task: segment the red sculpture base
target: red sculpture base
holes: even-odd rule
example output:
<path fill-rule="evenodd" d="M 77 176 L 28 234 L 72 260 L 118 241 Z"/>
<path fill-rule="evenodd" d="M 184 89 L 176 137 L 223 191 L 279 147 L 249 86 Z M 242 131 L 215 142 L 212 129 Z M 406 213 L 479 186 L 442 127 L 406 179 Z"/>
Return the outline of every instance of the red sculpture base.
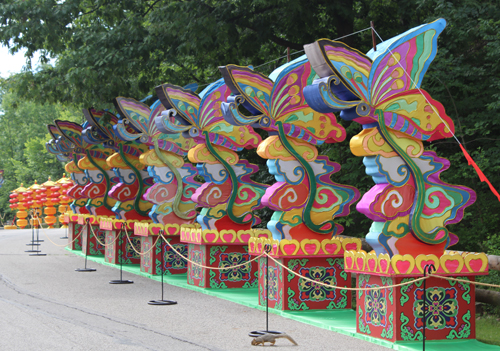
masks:
<path fill-rule="evenodd" d="M 105 261 L 109 263 L 118 264 L 140 264 L 141 258 L 132 247 L 124 232 L 120 233 L 120 230 L 106 230 L 105 233 L 106 238 L 105 257 Z M 140 252 L 141 243 L 140 238 L 135 236 L 131 236 L 131 239 L 134 244 L 135 249 Z M 121 237 L 116 237 L 119 235 Z"/>
<path fill-rule="evenodd" d="M 81 245 L 82 253 L 87 255 L 98 256 L 104 255 L 105 251 L 105 247 L 98 242 L 104 243 L 105 241 L 106 232 L 98 227 L 100 226 L 96 224 L 92 224 L 88 225 L 86 223 L 83 227 L 81 237 L 82 240 Z M 86 228 L 91 228 L 91 231 Z M 96 239 L 96 235 L 99 240 Z"/>
<path fill-rule="evenodd" d="M 165 275 L 170 274 L 182 274 L 187 272 L 187 264 L 186 260 L 178 255 L 165 243 L 161 237 L 157 236 L 144 236 L 140 238 L 142 252 L 148 252 L 141 257 L 140 268 L 142 273 L 143 272 L 154 275 L 160 275 L 163 270 Z M 185 257 L 187 257 L 187 245 L 180 242 L 179 236 L 170 236 L 166 238 L 173 247 Z M 162 259 L 161 255 L 162 251 L 164 255 L 163 260 L 163 268 L 161 267 Z"/>
<path fill-rule="evenodd" d="M 261 255 L 267 247 L 271 259 L 264 256 L 259 259 L 259 304 L 265 307 L 267 298 L 269 307 L 281 310 L 315 310 L 347 309 L 351 308 L 351 291 L 341 290 L 324 286 L 299 277 L 287 270 L 284 266 L 292 271 L 312 280 L 336 286 L 351 287 L 351 275 L 344 270 L 344 260 L 343 255 L 345 250 L 359 249 L 361 245 L 361 240 L 353 238 L 336 238 L 320 240 L 313 239 L 295 240 L 271 240 L 260 238 L 253 238 L 249 240 L 250 253 L 254 256 Z M 269 284 L 267 287 L 266 280 L 269 275 Z"/>
<path fill-rule="evenodd" d="M 82 242 L 82 238 L 81 236 L 83 229 L 84 226 L 75 222 L 69 222 L 68 225 L 68 238 L 69 248 L 72 250 L 81 250 L 82 248 L 81 244 Z"/>
<path fill-rule="evenodd" d="M 423 339 L 423 299 L 424 293 L 422 280 L 409 285 L 379 290 L 359 291 L 356 296 L 357 306 L 356 310 L 357 332 L 377 338 L 392 341 L 414 341 Z M 426 340 L 475 339 L 475 288 L 473 284 L 457 282 L 432 277 L 426 280 Z M 423 276 L 395 277 L 388 277 L 365 274 L 357 274 L 357 286 L 362 288 L 398 284 L 413 280 Z M 476 277 L 456 276 L 449 276 L 467 280 L 474 281 Z"/>
<path fill-rule="evenodd" d="M 248 252 L 248 245 L 220 245 L 198 244 L 188 244 L 188 258 L 197 264 L 194 264 L 188 261 L 187 276 L 187 280 L 188 284 L 204 288 L 252 288 L 257 286 L 257 262 L 255 261 L 248 265 L 238 267 L 225 270 L 214 270 L 204 267 L 228 267 L 237 265 L 248 261 L 252 258 Z"/>
<path fill-rule="evenodd" d="M 426 317 L 425 338 L 430 340 L 475 339 L 475 286 L 468 281 L 473 282 L 476 276 L 488 274 L 488 259 L 484 253 L 461 253 L 447 251 L 439 257 L 433 254 L 413 256 L 409 255 L 395 255 L 391 258 L 386 254 L 376 255 L 372 253 L 350 251 L 345 253 L 345 266 L 347 271 L 357 274 L 357 287 L 362 288 L 381 287 L 413 282 L 407 285 L 390 287 L 377 290 L 365 290 L 356 292 L 357 332 L 369 336 L 394 342 L 423 340 L 424 312 Z M 431 263 L 436 275 L 448 278 L 457 278 L 468 282 L 461 282 L 434 277 L 427 278 L 425 291 L 423 281 L 412 281 L 423 276 L 425 268 L 430 268 Z M 424 295 L 427 302 L 424 310 Z"/>
<path fill-rule="evenodd" d="M 338 309 L 351 309 L 351 291 L 333 289 L 307 281 L 291 273 L 273 260 L 269 259 L 269 289 L 266 288 L 266 278 L 267 274 L 266 257 L 260 257 L 259 262 L 259 302 L 260 306 L 266 306 L 266 292 L 267 292 L 269 307 L 281 310 L 306 310 L 319 309 L 323 310 Z M 278 262 L 301 275 L 316 281 L 338 286 L 351 287 L 351 274 L 344 271 L 344 260 L 342 256 L 332 257 L 285 257 L 275 258 Z"/>

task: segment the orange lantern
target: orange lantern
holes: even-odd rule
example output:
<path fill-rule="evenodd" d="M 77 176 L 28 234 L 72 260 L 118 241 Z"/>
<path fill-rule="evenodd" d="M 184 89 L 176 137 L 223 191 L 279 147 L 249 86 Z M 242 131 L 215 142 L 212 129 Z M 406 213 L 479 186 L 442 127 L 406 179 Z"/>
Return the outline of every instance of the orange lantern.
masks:
<path fill-rule="evenodd" d="M 25 194 L 28 195 L 29 200 L 26 204 L 28 208 L 32 209 L 32 219 L 29 221 L 34 228 L 38 228 L 40 225 L 39 218 L 41 215 L 41 208 L 43 204 L 43 198 L 44 198 L 43 194 L 44 192 L 41 185 L 37 184 L 37 182 L 35 179 L 35 183 L 29 187 Z"/>
<path fill-rule="evenodd" d="M 53 229 L 54 226 L 57 221 L 56 217 L 54 216 L 57 212 L 55 207 L 53 206 L 59 204 L 59 191 L 60 187 L 56 185 L 56 183 L 51 180 L 51 177 L 49 177 L 48 181 L 42 184 L 42 187 L 39 189 L 41 197 L 40 201 L 44 207 L 44 214 L 46 215 L 44 219 L 45 223 L 49 226 L 49 229 Z"/>
<path fill-rule="evenodd" d="M 26 210 L 27 209 L 26 204 L 26 193 L 27 189 L 23 187 L 23 183 L 19 188 L 15 189 L 11 192 L 11 200 L 15 200 L 11 204 L 11 208 L 14 209 L 14 208 L 18 210 L 16 214 L 17 219 L 16 223 L 18 227 L 22 229 L 26 227 L 28 223 L 26 219 L 28 214 Z M 14 229 L 18 228 L 14 225 L 11 227 L 5 229 Z"/>
<path fill-rule="evenodd" d="M 55 182 L 58 187 L 59 187 L 58 192 L 59 204 L 58 211 L 60 214 L 59 218 L 59 222 L 62 224 L 61 228 L 65 228 L 68 226 L 64 222 L 64 213 L 66 213 L 68 209 L 68 204 L 73 200 L 67 196 L 67 192 L 74 184 L 71 179 L 66 177 L 64 173 L 62 178 Z M 54 196 L 56 196 L 55 194 L 54 192 Z"/>

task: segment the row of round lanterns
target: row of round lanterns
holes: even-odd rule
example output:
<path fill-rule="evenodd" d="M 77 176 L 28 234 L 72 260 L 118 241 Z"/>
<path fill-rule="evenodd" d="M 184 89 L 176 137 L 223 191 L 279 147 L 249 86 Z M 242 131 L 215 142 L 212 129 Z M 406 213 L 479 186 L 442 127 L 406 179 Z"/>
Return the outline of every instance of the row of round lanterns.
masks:
<path fill-rule="evenodd" d="M 15 214 L 18 219 L 16 223 L 18 227 L 22 228 L 26 227 L 28 223 L 26 219 L 28 215 L 27 209 L 30 209 L 26 205 L 25 200 L 26 202 L 26 197 L 25 192 L 29 189 L 26 189 L 21 183 L 21 186 L 11 192 L 9 202 L 12 204 L 9 206 L 12 210 L 16 209 L 19 211 Z"/>
<path fill-rule="evenodd" d="M 26 218 L 28 214 L 27 210 L 32 209 L 32 218 L 30 221 L 31 225 L 36 228 L 40 225 L 41 208 L 45 207 L 44 212 L 46 216 L 43 221 L 52 229 L 57 220 L 55 216 L 57 211 L 54 206 L 60 204 L 58 209 L 61 214 L 67 211 L 68 204 L 71 200 L 66 194 L 67 190 L 73 185 L 72 181 L 65 176 L 56 182 L 54 182 L 50 179 L 41 185 L 36 182 L 29 188 L 24 188 L 22 184 L 20 188 L 13 190 L 10 195 L 11 209 L 18 209 L 16 216 L 18 219 L 16 223 L 21 229 L 27 226 L 28 222 Z M 62 222 L 60 217 L 60 222 Z"/>

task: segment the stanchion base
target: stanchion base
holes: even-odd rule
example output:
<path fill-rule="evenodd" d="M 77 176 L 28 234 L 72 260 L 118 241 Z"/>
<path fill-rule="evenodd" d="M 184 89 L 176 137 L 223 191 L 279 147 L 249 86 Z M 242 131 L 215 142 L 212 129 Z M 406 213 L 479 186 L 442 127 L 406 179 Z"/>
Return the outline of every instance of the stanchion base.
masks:
<path fill-rule="evenodd" d="M 110 283 L 108 284 L 130 284 L 134 283 L 133 281 L 129 280 L 112 280 L 108 282 Z"/>
<path fill-rule="evenodd" d="M 82 269 L 75 269 L 75 271 L 80 272 L 93 272 L 97 270 L 93 268 L 84 268 Z"/>
<path fill-rule="evenodd" d="M 26 244 L 26 246 L 39 246 L 42 244 L 34 243 L 30 243 Z"/>
<path fill-rule="evenodd" d="M 44 242 L 44 240 L 33 240 L 34 243 Z"/>
<path fill-rule="evenodd" d="M 177 301 L 169 300 L 152 300 L 147 303 L 150 305 L 173 305 L 177 304 Z"/>
<path fill-rule="evenodd" d="M 261 336 L 265 334 L 270 334 L 279 335 L 284 333 L 277 331 L 271 331 L 259 330 L 257 331 L 252 331 L 247 334 L 251 337 L 256 337 Z"/>
<path fill-rule="evenodd" d="M 29 254 L 29 256 L 45 256 L 48 254 L 42 253 L 44 254 L 37 253 L 35 254 Z"/>
<path fill-rule="evenodd" d="M 70 238 L 66 236 L 64 237 L 60 237 L 60 239 L 68 239 Z"/>
<path fill-rule="evenodd" d="M 30 253 L 35 252 L 41 252 L 41 250 L 26 250 L 24 251 Z"/>

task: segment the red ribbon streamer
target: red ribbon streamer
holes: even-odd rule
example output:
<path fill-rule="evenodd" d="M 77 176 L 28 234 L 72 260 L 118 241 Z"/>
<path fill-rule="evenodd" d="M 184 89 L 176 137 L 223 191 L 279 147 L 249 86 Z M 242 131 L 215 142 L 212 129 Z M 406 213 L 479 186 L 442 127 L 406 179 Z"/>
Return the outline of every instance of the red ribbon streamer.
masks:
<path fill-rule="evenodd" d="M 467 160 L 469 165 L 473 166 L 481 181 L 482 182 L 486 182 L 493 193 L 498 199 L 500 202 L 500 195 L 492 185 L 490 182 L 468 153 L 465 149 L 462 144 L 459 144 L 462 151 Z"/>

